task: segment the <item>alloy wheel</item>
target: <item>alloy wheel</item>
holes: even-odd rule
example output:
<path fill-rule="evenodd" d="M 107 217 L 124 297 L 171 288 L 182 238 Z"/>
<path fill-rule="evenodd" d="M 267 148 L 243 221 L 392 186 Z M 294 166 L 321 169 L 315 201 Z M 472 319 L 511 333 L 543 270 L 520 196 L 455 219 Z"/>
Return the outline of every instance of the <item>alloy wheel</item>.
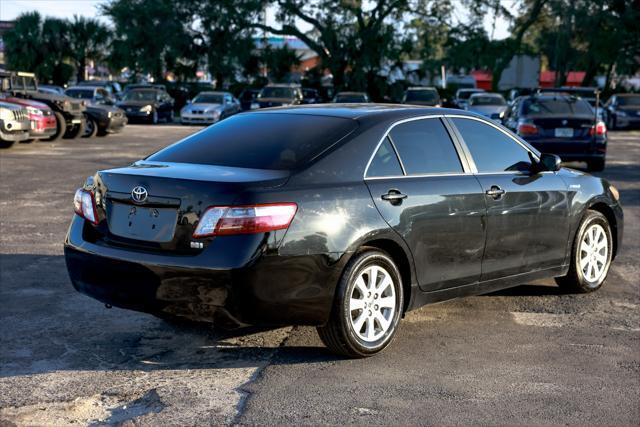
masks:
<path fill-rule="evenodd" d="M 580 244 L 579 263 L 580 268 L 585 278 L 590 282 L 598 282 L 606 272 L 608 259 L 608 240 L 607 235 L 603 227 L 599 224 L 592 224 L 584 233 Z"/>
<path fill-rule="evenodd" d="M 351 325 L 357 337 L 368 343 L 377 341 L 390 329 L 396 309 L 396 301 L 395 288 L 392 277 L 387 270 L 377 265 L 373 265 L 364 269 L 356 279 L 349 300 L 349 308 Z"/>

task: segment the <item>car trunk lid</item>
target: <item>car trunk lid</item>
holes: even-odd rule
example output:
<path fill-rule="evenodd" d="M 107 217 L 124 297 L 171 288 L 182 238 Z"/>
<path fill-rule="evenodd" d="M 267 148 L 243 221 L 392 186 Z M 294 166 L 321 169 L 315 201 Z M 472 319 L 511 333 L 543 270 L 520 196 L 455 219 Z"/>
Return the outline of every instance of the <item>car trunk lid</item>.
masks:
<path fill-rule="evenodd" d="M 104 219 L 96 229 L 107 244 L 131 246 L 161 250 L 190 251 L 193 232 L 200 217 L 207 207 L 214 205 L 221 206 L 237 204 L 242 193 L 254 189 L 281 186 L 288 180 L 289 171 L 266 170 L 192 164 L 140 161 L 128 167 L 100 171 L 94 181 L 96 202 L 100 217 Z"/>

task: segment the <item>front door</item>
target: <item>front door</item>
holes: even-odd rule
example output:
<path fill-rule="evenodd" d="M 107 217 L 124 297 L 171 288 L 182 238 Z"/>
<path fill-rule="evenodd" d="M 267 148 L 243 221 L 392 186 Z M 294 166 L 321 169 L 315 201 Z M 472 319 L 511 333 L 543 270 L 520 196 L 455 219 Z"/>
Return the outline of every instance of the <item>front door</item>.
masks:
<path fill-rule="evenodd" d="M 469 150 L 477 171 L 477 177 L 483 190 L 487 209 L 487 238 L 482 265 L 482 281 L 559 266 L 564 260 L 569 230 L 569 206 L 566 183 L 554 172 L 531 173 L 531 161 L 528 150 L 513 138 L 497 128 L 483 121 L 466 118 L 451 118 Z"/>
<path fill-rule="evenodd" d="M 465 172 L 454 145 L 445 127 L 439 118 L 425 118 L 396 125 L 380 146 L 368 168 L 366 182 L 376 206 L 388 224 L 402 236 L 412 251 L 419 285 L 422 290 L 431 291 L 473 283 L 480 279 L 482 258 L 485 241 L 483 218 L 485 214 L 485 199 L 478 182 L 473 174 Z"/>

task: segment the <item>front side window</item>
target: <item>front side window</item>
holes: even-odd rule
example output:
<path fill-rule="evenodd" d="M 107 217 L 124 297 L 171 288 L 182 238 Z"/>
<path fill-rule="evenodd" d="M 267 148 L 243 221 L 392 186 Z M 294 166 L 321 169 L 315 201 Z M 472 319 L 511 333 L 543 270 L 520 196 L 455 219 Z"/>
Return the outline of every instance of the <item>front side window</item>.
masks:
<path fill-rule="evenodd" d="M 388 138 L 385 139 L 378 149 L 371 162 L 367 171 L 367 177 L 401 176 L 403 173 L 401 166 L 394 150 Z"/>
<path fill-rule="evenodd" d="M 476 120 L 460 118 L 453 118 L 452 120 L 460 133 L 470 152 L 479 172 L 484 173 L 511 171 L 525 171 L 530 170 L 531 165 L 531 161 L 527 150 L 510 137 L 501 131 L 483 122 Z"/>
<path fill-rule="evenodd" d="M 463 171 L 457 152 L 448 133 L 439 118 L 408 121 L 395 126 L 389 134 L 408 175 L 444 173 L 459 173 Z"/>

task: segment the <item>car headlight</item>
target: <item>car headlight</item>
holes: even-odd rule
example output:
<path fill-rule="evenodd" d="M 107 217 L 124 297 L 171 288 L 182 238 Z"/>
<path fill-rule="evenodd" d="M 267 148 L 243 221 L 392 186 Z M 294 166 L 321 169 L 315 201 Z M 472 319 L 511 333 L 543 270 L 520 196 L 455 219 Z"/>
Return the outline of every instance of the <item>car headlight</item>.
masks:
<path fill-rule="evenodd" d="M 150 113 L 151 112 L 153 108 L 152 105 L 147 105 L 145 106 L 140 108 L 140 112 Z"/>
<path fill-rule="evenodd" d="M 504 118 L 505 112 L 506 111 L 501 111 L 499 114 L 499 116 L 501 119 Z"/>
<path fill-rule="evenodd" d="M 627 113 L 625 111 L 619 110 L 618 112 L 617 110 L 617 115 L 623 117 L 627 116 Z"/>
<path fill-rule="evenodd" d="M 110 111 L 107 112 L 107 117 L 110 118 L 113 116 L 113 113 Z"/>
<path fill-rule="evenodd" d="M 26 109 L 30 115 L 42 115 L 41 109 L 40 111 L 39 109 L 29 106 L 25 106 Z"/>

